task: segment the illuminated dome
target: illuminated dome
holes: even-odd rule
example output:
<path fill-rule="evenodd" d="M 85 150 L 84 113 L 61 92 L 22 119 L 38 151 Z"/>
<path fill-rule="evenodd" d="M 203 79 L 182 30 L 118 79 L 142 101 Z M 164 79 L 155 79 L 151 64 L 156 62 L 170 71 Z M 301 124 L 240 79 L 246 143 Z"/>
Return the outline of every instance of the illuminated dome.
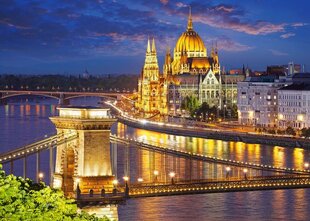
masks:
<path fill-rule="evenodd" d="M 207 50 L 204 44 L 204 43 L 198 34 L 198 33 L 193 30 L 192 20 L 191 16 L 190 12 L 188 22 L 187 31 L 182 34 L 179 38 L 176 44 L 175 51 L 174 49 L 175 57 L 179 57 L 182 55 L 187 55 L 187 57 L 206 57 L 207 55 Z"/>

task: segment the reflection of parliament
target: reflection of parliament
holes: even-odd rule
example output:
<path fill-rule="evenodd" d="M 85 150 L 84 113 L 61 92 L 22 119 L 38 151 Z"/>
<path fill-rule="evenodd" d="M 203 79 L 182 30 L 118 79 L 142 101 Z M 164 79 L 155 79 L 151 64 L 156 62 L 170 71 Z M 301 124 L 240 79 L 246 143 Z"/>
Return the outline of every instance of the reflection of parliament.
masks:
<path fill-rule="evenodd" d="M 187 29 L 179 38 L 174 49 L 174 56 L 172 57 L 169 50 L 167 50 L 163 67 L 163 74 L 160 74 L 158 65 L 156 48 L 154 38 L 152 44 L 148 39 L 145 61 L 141 75 L 138 82 L 138 101 L 135 106 L 142 112 L 150 114 L 160 113 L 161 114 L 169 114 L 178 115 L 182 113 L 181 107 L 182 101 L 188 96 L 193 96 L 197 97 L 200 103 L 206 102 L 211 106 L 215 106 L 219 108 L 228 107 L 236 103 L 237 97 L 237 81 L 242 81 L 245 76 L 235 75 L 229 75 L 221 74 L 221 68 L 218 56 L 218 49 L 212 47 L 210 56 L 208 56 L 206 47 L 203 41 L 198 34 L 193 28 L 191 13 L 189 15 Z"/>

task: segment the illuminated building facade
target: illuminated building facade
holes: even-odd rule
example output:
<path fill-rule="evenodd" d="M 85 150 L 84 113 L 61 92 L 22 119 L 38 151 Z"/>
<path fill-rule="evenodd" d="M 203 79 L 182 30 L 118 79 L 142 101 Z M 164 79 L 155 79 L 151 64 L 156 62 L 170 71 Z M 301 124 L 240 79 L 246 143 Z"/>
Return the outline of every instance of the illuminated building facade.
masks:
<path fill-rule="evenodd" d="M 167 50 L 163 67 L 163 74 L 160 76 L 157 60 L 154 40 L 151 48 L 148 40 L 145 63 L 143 69 L 138 85 L 138 101 L 135 106 L 141 111 L 149 113 L 159 112 L 162 114 L 169 114 L 178 115 L 182 113 L 182 101 L 188 96 L 193 96 L 197 97 L 200 103 L 206 102 L 211 106 L 222 108 L 224 104 L 230 106 L 237 103 L 237 82 L 244 80 L 244 75 L 240 76 L 234 75 L 223 75 L 222 76 L 217 47 L 212 47 L 210 55 L 208 57 L 208 51 L 203 41 L 193 27 L 192 17 L 190 11 L 188 20 L 187 29 L 179 38 L 173 51 L 173 58 L 169 49 Z"/>
<path fill-rule="evenodd" d="M 61 144 L 57 144 L 56 159 L 56 164 L 53 182 L 53 187 L 62 189 L 66 195 L 72 195 L 78 183 L 82 193 L 87 193 L 91 188 L 95 192 L 100 192 L 103 187 L 108 192 L 112 192 L 113 185 L 111 184 L 114 177 L 112 173 L 112 168 L 110 156 L 110 128 L 116 119 L 111 117 L 108 109 L 85 107 L 67 107 L 65 108 L 59 108 L 59 116 L 55 117 L 50 117 L 51 121 L 55 124 L 59 139 L 64 139 L 73 134 L 77 134 L 77 139 Z"/>
<path fill-rule="evenodd" d="M 276 82 L 268 76 L 262 77 L 254 77 L 250 78 L 245 81 L 238 83 L 238 104 L 237 102 L 238 110 L 238 115 L 239 123 L 245 125 L 251 125 L 265 127 L 276 127 L 277 123 L 278 109 L 278 103 L 277 90 L 285 85 L 285 82 Z"/>
<path fill-rule="evenodd" d="M 310 86 L 309 82 L 307 83 L 297 84 L 293 84 L 289 86 L 282 88 L 278 90 L 279 103 L 278 110 L 278 124 L 279 128 L 285 129 L 288 127 L 292 127 L 298 129 L 306 128 L 310 127 Z"/>
<path fill-rule="evenodd" d="M 150 41 L 148 39 L 145 61 L 141 75 L 138 81 L 138 102 L 136 102 L 136 107 L 142 112 L 146 114 L 156 114 L 158 113 L 163 114 L 167 114 L 167 81 L 166 77 L 161 74 L 160 73 L 158 64 L 156 48 L 155 44 L 155 40 L 153 38 L 151 46 Z"/>

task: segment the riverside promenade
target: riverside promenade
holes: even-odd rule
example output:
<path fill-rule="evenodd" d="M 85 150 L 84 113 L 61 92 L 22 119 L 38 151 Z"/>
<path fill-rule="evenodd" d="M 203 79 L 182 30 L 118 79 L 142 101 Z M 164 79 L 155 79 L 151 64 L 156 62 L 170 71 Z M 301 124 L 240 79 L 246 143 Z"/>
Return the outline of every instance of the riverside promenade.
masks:
<path fill-rule="evenodd" d="M 129 126 L 142 129 L 150 130 L 158 132 L 162 132 L 174 135 L 186 136 L 220 140 L 240 142 L 248 143 L 269 145 L 287 147 L 297 147 L 306 149 L 310 149 L 310 139 L 280 136 L 281 135 L 258 134 L 246 132 L 241 132 L 215 129 L 211 128 L 205 128 L 185 125 L 172 123 L 157 122 L 148 120 L 131 118 L 121 114 L 118 118 L 119 122 L 121 122 Z"/>

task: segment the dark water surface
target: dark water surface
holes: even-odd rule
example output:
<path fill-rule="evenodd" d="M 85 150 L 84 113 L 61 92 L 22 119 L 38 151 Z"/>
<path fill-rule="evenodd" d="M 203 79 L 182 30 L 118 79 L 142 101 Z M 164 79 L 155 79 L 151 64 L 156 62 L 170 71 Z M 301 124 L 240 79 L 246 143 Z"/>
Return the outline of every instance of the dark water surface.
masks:
<path fill-rule="evenodd" d="M 305 189 L 291 190 L 261 191 L 247 192 L 204 194 L 134 199 L 128 200 L 126 204 L 118 207 L 119 220 L 310 220 L 310 207 L 308 203 L 310 199 L 310 189 Z M 304 163 L 309 160 L 309 151 L 298 148 L 282 148 L 282 147 L 240 143 L 169 135 L 131 128 L 117 122 L 113 128 L 112 132 L 137 138 L 150 143 L 155 143 L 180 149 L 242 161 L 270 164 L 280 166 L 302 168 Z M 49 121 L 48 117 L 57 114 L 57 101 L 50 99 L 39 99 L 31 98 L 17 98 L 6 105 L 0 105 L 0 153 L 4 152 L 34 141 L 55 132 L 53 124 Z M 133 183 L 139 177 L 143 178 L 145 182 L 152 182 L 154 178 L 153 171 L 159 170 L 158 180 L 164 182 L 169 182 L 168 173 L 172 171 L 176 172 L 176 180 L 183 179 L 188 179 L 190 171 L 188 160 L 138 149 L 134 147 L 129 148 L 118 146 L 118 163 L 117 174 L 120 181 L 122 176 L 128 175 Z M 224 166 L 198 162 L 192 163 L 192 179 L 222 178 L 226 175 Z M 93 98 L 80 98 L 70 102 L 74 104 L 97 105 L 98 100 Z M 35 175 L 35 156 L 28 158 L 28 176 L 34 179 Z M 41 170 L 48 174 L 48 153 L 42 153 Z M 21 163 L 14 164 L 14 174 L 22 175 Z M 242 176 L 240 170 L 243 168 L 233 168 L 231 176 Z M 4 165 L 5 170 L 9 173 L 9 165 Z M 253 176 L 257 175 L 257 171 L 249 171 Z M 45 181 L 50 182 L 46 176 Z"/>

